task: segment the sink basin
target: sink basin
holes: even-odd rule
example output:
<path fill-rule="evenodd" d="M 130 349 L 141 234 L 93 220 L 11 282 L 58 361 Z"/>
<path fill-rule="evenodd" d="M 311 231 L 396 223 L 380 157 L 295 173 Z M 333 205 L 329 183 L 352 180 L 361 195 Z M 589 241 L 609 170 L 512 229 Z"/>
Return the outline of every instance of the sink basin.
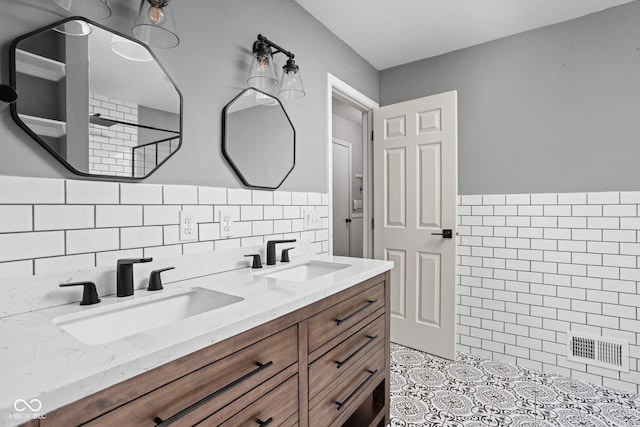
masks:
<path fill-rule="evenodd" d="M 85 312 L 62 316 L 52 320 L 61 328 L 82 342 L 89 345 L 97 345 L 110 342 L 164 325 L 242 301 L 243 298 L 219 292 L 196 288 L 190 288 L 181 291 L 129 301 L 111 306 L 93 308 Z"/>
<path fill-rule="evenodd" d="M 326 275 L 351 266 L 347 264 L 334 263 L 319 261 L 308 261 L 306 263 L 277 270 L 277 271 L 261 273 L 264 277 L 297 282 L 302 282 Z"/>

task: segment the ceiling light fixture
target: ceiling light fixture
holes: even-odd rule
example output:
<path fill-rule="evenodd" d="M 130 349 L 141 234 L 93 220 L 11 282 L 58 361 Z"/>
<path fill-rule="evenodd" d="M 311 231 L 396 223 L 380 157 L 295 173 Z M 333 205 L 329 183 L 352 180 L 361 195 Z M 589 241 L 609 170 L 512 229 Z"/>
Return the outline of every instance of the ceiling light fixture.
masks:
<path fill-rule="evenodd" d="M 51 0 L 56 4 L 66 10 L 74 14 L 96 20 L 109 18 L 112 13 L 109 3 L 109 0 Z"/>
<path fill-rule="evenodd" d="M 300 75 L 299 67 L 295 62 L 293 53 L 288 51 L 259 34 L 253 45 L 253 57 L 247 82 L 252 86 L 258 89 L 266 91 L 271 91 L 278 83 L 273 65 L 273 53 L 283 53 L 289 58 L 283 68 L 278 94 L 279 98 L 288 99 L 301 98 L 305 96 L 305 92 Z"/>
<path fill-rule="evenodd" d="M 178 46 L 180 42 L 176 29 L 174 18 L 169 0 L 142 0 L 140 6 L 135 24 L 132 30 L 135 37 L 150 46 L 161 48 L 172 48 Z"/>

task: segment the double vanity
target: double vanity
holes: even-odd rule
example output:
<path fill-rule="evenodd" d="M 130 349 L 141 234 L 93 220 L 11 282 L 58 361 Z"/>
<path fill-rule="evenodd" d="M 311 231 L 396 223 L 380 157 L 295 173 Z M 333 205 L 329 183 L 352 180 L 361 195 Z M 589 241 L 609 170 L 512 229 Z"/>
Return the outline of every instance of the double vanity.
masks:
<path fill-rule="evenodd" d="M 207 426 L 384 426 L 389 420 L 389 274 L 392 262 L 363 259 L 331 257 L 324 259 L 304 259 L 259 269 L 244 268 L 165 284 L 162 291 L 137 290 L 131 297 L 102 296 L 100 304 L 85 306 L 67 304 L 2 318 L 3 331 L 14 330 L 16 338 L 6 344 L 0 375 L 4 378 L 25 379 L 1 394 L 0 416 L 14 425 L 67 426 L 75 425 L 118 426 L 198 425 Z M 28 420 L 15 399 L 41 404 L 40 413 Z M 20 339 L 19 332 L 29 330 L 29 339 Z"/>

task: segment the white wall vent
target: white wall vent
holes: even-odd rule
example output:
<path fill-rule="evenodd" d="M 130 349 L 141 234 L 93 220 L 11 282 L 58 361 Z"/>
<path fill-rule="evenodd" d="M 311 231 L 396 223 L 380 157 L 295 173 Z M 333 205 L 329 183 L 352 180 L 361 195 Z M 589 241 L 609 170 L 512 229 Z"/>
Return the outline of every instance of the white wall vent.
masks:
<path fill-rule="evenodd" d="M 567 334 L 567 356 L 568 360 L 578 362 L 624 372 L 629 372 L 629 342 L 623 340 L 611 338 L 607 338 L 569 331 Z"/>

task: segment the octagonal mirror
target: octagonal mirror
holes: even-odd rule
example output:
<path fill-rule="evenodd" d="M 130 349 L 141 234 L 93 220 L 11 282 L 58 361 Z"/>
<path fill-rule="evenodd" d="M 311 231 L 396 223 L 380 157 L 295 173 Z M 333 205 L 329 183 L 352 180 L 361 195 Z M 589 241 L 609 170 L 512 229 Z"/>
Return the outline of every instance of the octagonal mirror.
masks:
<path fill-rule="evenodd" d="M 182 132 L 182 97 L 178 89 L 152 52 L 146 45 L 83 18 L 72 17 L 17 38 L 11 47 L 12 83 L 19 95 L 18 101 L 12 105 L 12 115 L 17 124 L 53 156 L 75 174 L 114 180 L 137 180 L 145 178 L 154 172 L 180 148 Z"/>
<path fill-rule="evenodd" d="M 223 155 L 244 185 L 251 188 L 268 189 L 273 190 L 279 188 L 295 166 L 295 130 L 284 108 L 277 98 L 254 88 L 247 88 L 225 106 L 223 112 L 223 141 L 222 145 Z"/>

